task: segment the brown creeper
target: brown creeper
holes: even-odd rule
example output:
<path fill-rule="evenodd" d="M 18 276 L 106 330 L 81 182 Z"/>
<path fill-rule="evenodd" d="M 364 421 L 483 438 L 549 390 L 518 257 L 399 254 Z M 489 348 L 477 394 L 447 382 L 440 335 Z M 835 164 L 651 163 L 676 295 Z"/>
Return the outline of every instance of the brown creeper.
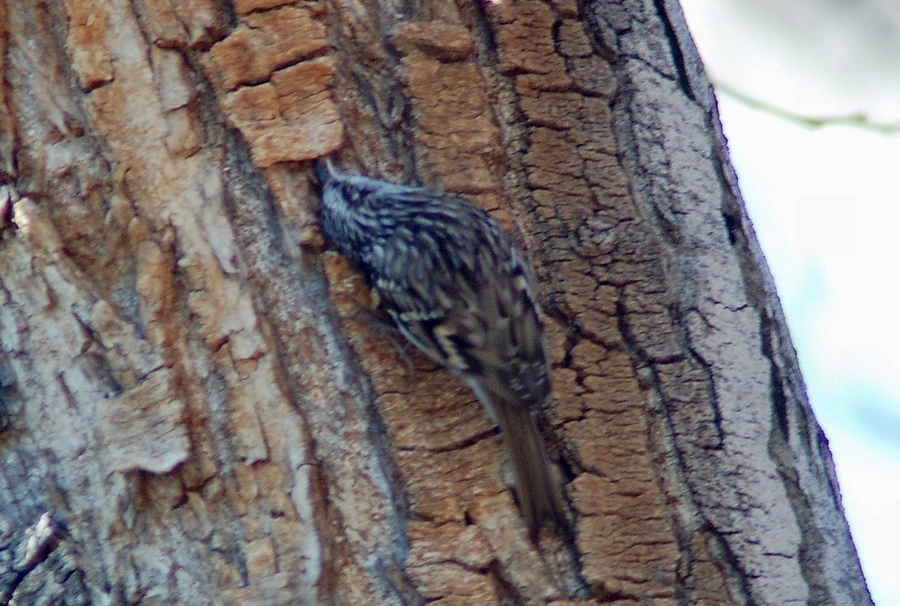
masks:
<path fill-rule="evenodd" d="M 541 525 L 550 523 L 560 530 L 568 529 L 560 494 L 551 472 L 543 441 L 535 421 L 550 392 L 549 367 L 531 270 L 497 222 L 475 204 L 457 195 L 336 172 L 330 162 L 315 167 L 322 186 L 321 226 L 329 243 L 361 271 L 400 330 L 416 347 L 466 381 L 498 426 L 512 466 L 519 505 L 534 541 Z"/>

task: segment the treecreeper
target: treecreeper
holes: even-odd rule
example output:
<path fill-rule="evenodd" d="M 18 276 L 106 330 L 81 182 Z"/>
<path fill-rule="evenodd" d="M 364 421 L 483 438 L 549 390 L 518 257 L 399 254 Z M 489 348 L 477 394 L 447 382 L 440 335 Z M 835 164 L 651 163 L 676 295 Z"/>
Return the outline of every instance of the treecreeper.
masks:
<path fill-rule="evenodd" d="M 321 185 L 321 227 L 330 246 L 347 258 L 363 275 L 402 334 L 427 355 L 467 383 L 499 428 L 512 467 L 515 492 L 532 541 L 536 542 L 541 526 L 549 526 L 559 533 L 570 534 L 559 485 L 552 474 L 545 444 L 536 422 L 551 392 L 550 371 L 533 271 L 501 226 L 476 204 L 458 195 L 336 171 L 329 159 L 316 164 L 316 173 Z"/>

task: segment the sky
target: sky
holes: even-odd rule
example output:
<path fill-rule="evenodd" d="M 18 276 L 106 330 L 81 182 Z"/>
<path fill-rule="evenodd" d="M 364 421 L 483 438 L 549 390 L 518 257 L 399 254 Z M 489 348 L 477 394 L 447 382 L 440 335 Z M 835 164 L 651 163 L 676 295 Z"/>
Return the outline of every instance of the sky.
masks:
<path fill-rule="evenodd" d="M 872 597 L 878 606 L 900 605 L 900 303 L 898 231 L 900 224 L 900 133 L 888 134 L 860 126 L 826 126 L 814 129 L 747 104 L 720 91 L 718 98 L 722 122 L 747 208 L 778 289 L 814 411 L 827 436 L 837 470 L 845 510 Z M 806 116 L 847 116 L 862 112 L 878 123 L 900 122 L 900 13 L 880 10 L 884 0 L 848 3 L 861 10 L 859 22 L 846 17 L 835 0 L 797 0 L 785 13 L 775 0 L 750 3 L 727 0 L 682 0 L 686 17 L 711 79 L 767 104 Z M 762 12 L 748 13 L 751 3 Z M 879 54 L 886 48 L 897 57 Z"/>

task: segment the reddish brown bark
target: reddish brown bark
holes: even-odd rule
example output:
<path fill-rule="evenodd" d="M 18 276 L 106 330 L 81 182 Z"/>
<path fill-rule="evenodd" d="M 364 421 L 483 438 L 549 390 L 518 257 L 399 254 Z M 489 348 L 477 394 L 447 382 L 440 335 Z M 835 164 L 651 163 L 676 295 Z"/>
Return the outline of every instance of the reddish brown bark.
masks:
<path fill-rule="evenodd" d="M 67 2 L 43 5 L 11 1 L 1 7 L 0 167 L 14 213 L 0 240 L 0 405 L 7 427 L 0 435 L 0 595 L 23 603 L 356 604 L 635 603 L 870 604 L 843 515 L 829 453 L 809 406 L 771 280 L 742 206 L 709 87 L 676 5 L 668 3 L 546 1 L 430 3 L 240 1 L 229 7 L 209 1 Z M 504 476 L 502 447 L 489 419 L 463 385 L 413 351 L 372 316 L 366 286 L 344 260 L 323 247 L 309 162 L 330 153 L 344 169 L 461 192 L 483 205 L 510 230 L 537 267 L 554 367 L 546 431 L 575 524 L 574 544 L 547 533 L 532 546 Z M 28 542 L 44 513 L 41 542 Z"/>

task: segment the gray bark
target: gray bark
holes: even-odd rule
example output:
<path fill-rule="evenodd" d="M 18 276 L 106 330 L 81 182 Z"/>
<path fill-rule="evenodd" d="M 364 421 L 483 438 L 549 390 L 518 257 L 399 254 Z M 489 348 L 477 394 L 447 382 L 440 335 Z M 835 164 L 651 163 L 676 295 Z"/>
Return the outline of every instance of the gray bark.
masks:
<path fill-rule="evenodd" d="M 244 0 L 226 8 L 213 1 L 66 2 L 42 5 L 11 1 L 0 6 L 3 83 L 0 105 L 0 168 L 11 213 L 0 210 L 0 599 L 21 604 L 416 604 L 566 603 L 586 599 L 604 603 L 871 604 L 846 523 L 826 441 L 812 414 L 776 294 L 730 168 L 711 90 L 675 2 L 323 2 Z M 366 286 L 345 261 L 323 247 L 309 162 L 330 153 L 342 168 L 461 192 L 486 207 L 511 231 L 536 265 L 554 366 L 554 393 L 546 411 L 545 433 L 564 482 L 576 537 L 571 545 L 548 532 L 533 546 L 505 481 L 502 447 L 489 419 L 466 387 L 410 349 L 372 317 Z"/>

